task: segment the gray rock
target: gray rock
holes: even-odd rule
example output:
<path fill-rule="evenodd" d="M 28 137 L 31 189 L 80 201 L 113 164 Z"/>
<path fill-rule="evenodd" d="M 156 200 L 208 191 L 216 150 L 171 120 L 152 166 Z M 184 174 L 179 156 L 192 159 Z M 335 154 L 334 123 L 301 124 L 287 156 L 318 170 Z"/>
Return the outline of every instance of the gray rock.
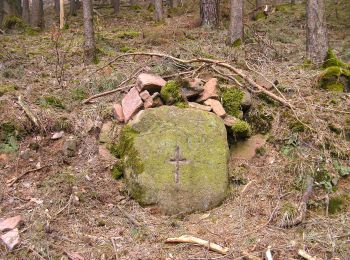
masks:
<path fill-rule="evenodd" d="M 227 133 L 222 119 L 211 113 L 191 108 L 183 109 L 172 106 L 164 106 L 145 110 L 137 114 L 131 122 L 123 129 L 120 143 L 121 147 L 127 147 L 122 157 L 125 166 L 124 173 L 129 191 L 132 197 L 143 205 L 157 204 L 162 211 L 167 214 L 185 213 L 208 210 L 220 204 L 226 196 L 228 189 L 228 154 Z"/>
<path fill-rule="evenodd" d="M 244 91 L 244 94 L 241 102 L 241 106 L 244 111 L 248 110 L 251 107 L 252 103 L 252 98 L 250 93 L 246 91 Z"/>
<path fill-rule="evenodd" d="M 63 154 L 68 157 L 74 157 L 77 152 L 78 143 L 76 138 L 73 136 L 71 136 L 64 142 L 63 147 Z"/>

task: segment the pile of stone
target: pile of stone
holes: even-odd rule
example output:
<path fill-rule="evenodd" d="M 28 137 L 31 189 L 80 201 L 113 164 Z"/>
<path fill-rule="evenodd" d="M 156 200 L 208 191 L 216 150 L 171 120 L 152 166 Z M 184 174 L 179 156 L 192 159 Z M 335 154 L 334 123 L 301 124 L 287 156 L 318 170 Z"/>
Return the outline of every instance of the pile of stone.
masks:
<path fill-rule="evenodd" d="M 18 227 L 22 222 L 22 219 L 20 215 L 16 215 L 18 216 L 8 218 L 6 219 L 0 219 L 0 232 L 4 232 L 3 233 L 0 237 L 1 241 L 5 244 L 9 251 L 11 251 L 17 246 L 20 244 L 20 239 Z"/>
<path fill-rule="evenodd" d="M 121 104 L 115 104 L 113 108 L 113 113 L 116 119 L 121 123 L 126 123 L 141 110 L 157 107 L 164 105 L 171 105 L 172 103 L 162 98 L 161 91 L 167 83 L 164 79 L 157 75 L 143 73 L 138 76 L 136 83 L 123 98 Z M 218 81 L 216 78 L 212 78 L 205 82 L 202 79 L 196 78 L 186 82 L 181 89 L 182 98 L 189 107 L 215 113 L 218 116 L 223 119 L 226 126 L 232 126 L 237 119 L 227 114 L 223 106 L 219 100 L 218 89 Z M 249 107 L 251 103 L 251 99 L 249 93 L 244 93 L 243 102 L 245 107 Z"/>

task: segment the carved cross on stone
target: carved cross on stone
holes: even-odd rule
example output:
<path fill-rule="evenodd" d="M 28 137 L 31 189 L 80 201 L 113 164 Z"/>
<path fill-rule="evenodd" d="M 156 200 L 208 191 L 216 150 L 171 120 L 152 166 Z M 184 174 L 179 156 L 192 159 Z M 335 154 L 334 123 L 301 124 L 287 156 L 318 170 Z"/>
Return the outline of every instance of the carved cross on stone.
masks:
<path fill-rule="evenodd" d="M 188 161 L 184 158 L 181 158 L 180 151 L 180 149 L 178 145 L 176 145 L 175 150 L 175 154 L 174 158 L 170 158 L 169 162 L 175 165 L 175 169 L 174 173 L 175 183 L 179 183 L 180 171 L 180 164 L 186 164 L 187 162 Z"/>

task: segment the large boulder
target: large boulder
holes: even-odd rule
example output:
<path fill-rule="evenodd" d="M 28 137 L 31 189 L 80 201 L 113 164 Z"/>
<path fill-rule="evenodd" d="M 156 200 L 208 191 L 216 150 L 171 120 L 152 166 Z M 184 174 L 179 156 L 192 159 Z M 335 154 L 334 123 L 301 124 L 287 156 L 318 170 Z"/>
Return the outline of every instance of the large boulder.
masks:
<path fill-rule="evenodd" d="M 172 106 L 163 106 L 142 111 L 123 129 L 117 150 L 122 159 L 124 173 L 129 191 L 132 197 L 142 205 L 158 205 L 161 210 L 167 214 L 187 213 L 207 210 L 220 204 L 224 199 L 228 190 L 228 157 L 229 153 L 226 130 L 222 119 L 211 113 L 192 108 L 183 109 Z"/>

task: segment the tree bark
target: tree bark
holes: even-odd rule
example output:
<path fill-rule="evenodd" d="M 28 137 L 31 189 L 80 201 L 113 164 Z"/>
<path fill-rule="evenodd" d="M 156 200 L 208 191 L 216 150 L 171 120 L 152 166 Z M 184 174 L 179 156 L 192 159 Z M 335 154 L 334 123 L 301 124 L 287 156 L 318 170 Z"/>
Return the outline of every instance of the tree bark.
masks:
<path fill-rule="evenodd" d="M 256 0 L 256 9 L 261 8 L 259 7 L 263 6 L 263 1 L 261 0 Z"/>
<path fill-rule="evenodd" d="M 163 1 L 161 0 L 156 0 L 154 1 L 155 7 L 155 21 L 160 22 L 161 20 L 162 22 L 164 18 L 163 17 Z"/>
<path fill-rule="evenodd" d="M 29 0 L 23 0 L 22 13 L 22 18 L 28 25 L 30 22 L 30 13 Z"/>
<path fill-rule="evenodd" d="M 32 4 L 31 21 L 32 26 L 38 28 L 44 28 L 44 17 L 43 4 L 43 0 L 32 0 Z"/>
<path fill-rule="evenodd" d="M 2 23 L 4 15 L 4 0 L 0 0 L 0 29 L 2 24 Z"/>
<path fill-rule="evenodd" d="M 241 42 L 243 38 L 243 0 L 231 0 L 230 5 L 230 23 L 229 27 L 228 44 L 230 45 L 235 44 L 239 45 Z"/>
<path fill-rule="evenodd" d="M 64 0 L 60 0 L 60 29 L 63 29 L 65 25 L 65 15 L 64 10 L 65 12 L 64 7 Z"/>
<path fill-rule="evenodd" d="M 113 7 L 115 15 L 116 14 L 118 14 L 120 10 L 120 0 L 111 0 L 111 3 Z"/>
<path fill-rule="evenodd" d="M 57 17 L 60 15 L 60 0 L 54 0 L 54 5 L 55 13 Z"/>
<path fill-rule="evenodd" d="M 200 0 L 200 8 L 201 26 L 206 25 L 211 27 L 215 27 L 219 25 L 219 0 Z"/>
<path fill-rule="evenodd" d="M 74 16 L 78 15 L 77 14 L 77 4 L 76 0 L 70 0 L 70 11 L 69 15 Z"/>
<path fill-rule="evenodd" d="M 307 16 L 306 39 L 306 50 L 308 59 L 315 63 L 322 62 L 326 56 L 328 48 L 328 44 L 326 24 L 325 7 L 325 0 L 307 0 Z"/>
<path fill-rule="evenodd" d="M 92 8 L 92 4 L 91 0 L 83 0 L 83 10 L 84 24 L 85 42 L 84 46 L 85 62 L 88 63 L 93 63 L 96 59 L 96 51 L 94 35 L 93 20 Z"/>

